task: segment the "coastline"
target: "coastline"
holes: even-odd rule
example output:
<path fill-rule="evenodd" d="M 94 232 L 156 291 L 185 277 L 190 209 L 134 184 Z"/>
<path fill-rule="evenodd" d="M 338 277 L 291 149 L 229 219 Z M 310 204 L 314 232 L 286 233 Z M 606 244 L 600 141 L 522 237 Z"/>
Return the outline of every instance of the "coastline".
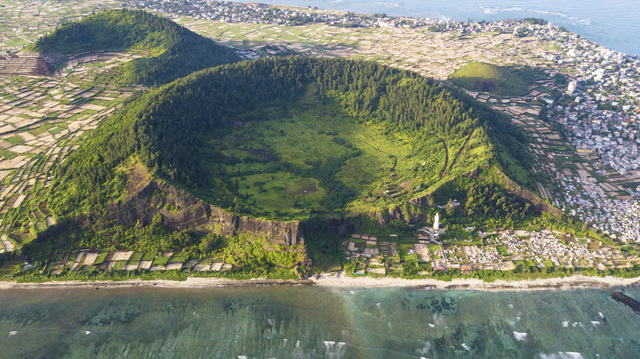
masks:
<path fill-rule="evenodd" d="M 329 288 L 407 288 L 427 290 L 464 290 L 493 292 L 508 291 L 534 291 L 557 290 L 590 289 L 609 289 L 617 287 L 627 287 L 640 285 L 640 277 L 632 278 L 604 277 L 593 277 L 578 275 L 568 277 L 513 281 L 497 280 L 493 282 L 486 282 L 479 279 L 455 279 L 451 281 L 444 281 L 436 279 L 408 279 L 394 278 L 348 277 L 342 276 L 338 273 L 324 273 L 316 278 L 293 280 L 252 279 L 248 280 L 239 280 L 216 278 L 189 277 L 183 281 L 161 280 L 144 280 L 138 279 L 119 281 L 53 281 L 33 283 L 19 283 L 11 281 L 0 281 L 0 290 L 15 289 L 62 289 L 91 288 L 99 289 L 118 288 L 175 288 L 192 289 L 230 287 L 293 286 L 313 286 Z"/>

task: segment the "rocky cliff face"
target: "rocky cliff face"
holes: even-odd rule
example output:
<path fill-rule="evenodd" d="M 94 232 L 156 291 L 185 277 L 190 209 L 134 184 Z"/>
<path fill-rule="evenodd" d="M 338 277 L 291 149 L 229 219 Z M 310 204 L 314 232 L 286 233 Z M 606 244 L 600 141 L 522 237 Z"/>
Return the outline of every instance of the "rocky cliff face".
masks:
<path fill-rule="evenodd" d="M 277 244 L 289 245 L 304 244 L 304 240 L 300 222 L 281 222 L 243 216 L 231 213 L 203 201 L 183 190 L 162 181 L 154 179 L 139 165 L 130 175 L 128 189 L 127 198 L 109 206 L 101 216 L 108 222 L 115 222 L 127 226 L 134 226 L 139 220 L 143 224 L 149 224 L 158 213 L 162 216 L 164 225 L 173 230 L 191 229 L 197 231 L 208 231 L 215 230 L 219 231 L 224 235 L 235 235 L 243 233 L 249 233 L 264 237 Z"/>

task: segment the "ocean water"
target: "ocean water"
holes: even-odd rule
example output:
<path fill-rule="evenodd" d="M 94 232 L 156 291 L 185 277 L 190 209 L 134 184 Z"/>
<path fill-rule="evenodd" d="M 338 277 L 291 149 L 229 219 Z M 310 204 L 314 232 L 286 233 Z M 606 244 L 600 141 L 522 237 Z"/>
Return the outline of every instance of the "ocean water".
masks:
<path fill-rule="evenodd" d="M 469 291 L 432 291 L 397 288 L 381 289 L 331 289 L 315 287 L 172 289 L 153 288 L 117 289 L 28 289 L 0 291 L 0 356 L 7 358 L 174 358 L 454 358 L 637 358 L 640 352 L 640 315 L 609 298 L 610 291 L 598 290 L 490 293 Z M 627 294 L 640 297 L 640 289 L 628 289 Z"/>
<path fill-rule="evenodd" d="M 261 0 L 260 2 L 283 5 L 314 6 L 325 9 L 352 11 L 360 13 L 385 13 L 389 15 L 451 19 L 465 21 L 469 19 L 489 21 L 507 19 L 517 19 L 530 17 L 543 18 L 558 26 L 562 26 L 587 38 L 615 50 L 634 55 L 640 53 L 640 0 L 526 0 L 346 0 Z M 246 2 L 255 2 L 252 0 L 239 0 Z"/>

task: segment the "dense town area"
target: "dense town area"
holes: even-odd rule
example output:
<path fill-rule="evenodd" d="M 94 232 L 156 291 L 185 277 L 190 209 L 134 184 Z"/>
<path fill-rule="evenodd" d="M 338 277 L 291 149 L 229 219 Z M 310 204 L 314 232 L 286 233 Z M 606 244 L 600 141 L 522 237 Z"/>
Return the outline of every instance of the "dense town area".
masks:
<path fill-rule="evenodd" d="M 393 234 L 383 236 L 364 234 L 352 234 L 350 239 L 343 242 L 343 249 L 351 266 L 349 274 L 358 275 L 372 274 L 381 275 L 392 273 L 406 273 L 408 263 L 420 263 L 413 274 L 425 275 L 432 271 L 445 271 L 455 269 L 465 272 L 476 270 L 487 270 L 512 271 L 518 266 L 532 270 L 546 271 L 561 268 L 566 270 L 581 269 L 612 270 L 629 268 L 640 263 L 640 258 L 636 249 L 629 246 L 605 245 L 597 241 L 576 237 L 555 231 L 503 230 L 487 233 L 468 228 L 469 236 L 466 240 L 440 240 L 437 234 L 446 234 L 446 229 L 437 230 L 425 227 L 420 230 L 418 237 L 400 236 Z"/>
<path fill-rule="evenodd" d="M 540 197 L 618 242 L 607 244 L 550 231 L 498 230 L 486 234 L 470 228 L 467 241 L 452 237 L 441 241 L 428 228 L 411 237 L 354 234 L 342 244 L 355 274 L 382 274 L 402 270 L 407 260 L 427 264 L 434 270 L 456 269 L 511 270 L 518 264 L 541 268 L 549 267 L 611 269 L 627 268 L 640 262 L 635 244 L 640 240 L 640 156 L 638 148 L 640 117 L 640 58 L 616 52 L 542 21 L 463 22 L 353 14 L 321 10 L 206 1 L 132 1 L 88 2 L 73 9 L 77 16 L 108 7 L 142 8 L 163 13 L 188 28 L 234 48 L 246 58 L 291 53 L 372 60 L 444 80 L 457 68 L 472 61 L 534 67 L 549 75 L 530 82 L 527 94 L 519 97 L 467 92 L 473 97 L 506 114 L 532 137 L 531 153 L 535 159 L 534 172 L 542 175 L 535 180 Z M 3 232 L 0 251 L 11 251 L 29 236 L 55 222 L 44 204 L 38 201 L 38 193 L 49 186 L 53 169 L 74 147 L 75 141 L 113 111 L 131 94 L 131 89 L 120 89 L 91 82 L 92 73 L 134 57 L 127 53 L 80 54 L 52 77 L 29 71 L 38 64 L 20 65 L 29 57 L 18 50 L 53 28 L 53 22 L 69 17 L 70 7 L 42 1 L 42 9 L 51 6 L 45 23 L 34 5 L 25 11 L 18 2 L 2 0 L 5 11 L 15 11 L 22 24 L 0 21 L 3 31 L 0 41 L 0 156 L 0 214 Z M 220 271 L 229 268 L 213 260 L 191 263 L 177 256 L 127 252 L 84 252 L 62 254 L 51 267 L 52 271 L 102 265 L 103 269 L 159 270 L 180 264 L 179 268 Z"/>
<path fill-rule="evenodd" d="M 315 7 L 309 9 L 277 7 L 259 3 L 251 3 L 247 4 L 224 1 L 217 1 L 197 0 L 184 2 L 180 1 L 171 1 L 157 0 L 143 1 L 127 0 L 124 4 L 129 7 L 150 9 L 160 12 L 164 12 L 216 21 L 263 24 L 275 24 L 291 26 L 296 26 L 315 23 L 326 23 L 333 26 L 348 27 L 384 27 L 407 26 L 415 27 L 435 24 L 439 22 L 429 19 L 389 17 L 385 14 L 366 15 L 351 13 L 344 13 L 332 11 L 323 11 Z"/>

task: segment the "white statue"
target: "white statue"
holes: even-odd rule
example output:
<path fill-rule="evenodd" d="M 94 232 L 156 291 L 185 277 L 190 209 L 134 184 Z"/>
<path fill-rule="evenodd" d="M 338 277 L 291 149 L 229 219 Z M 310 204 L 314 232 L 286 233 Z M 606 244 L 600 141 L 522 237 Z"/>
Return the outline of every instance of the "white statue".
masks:
<path fill-rule="evenodd" d="M 439 213 L 436 213 L 434 220 L 434 222 L 433 229 L 437 231 L 439 230 Z"/>

